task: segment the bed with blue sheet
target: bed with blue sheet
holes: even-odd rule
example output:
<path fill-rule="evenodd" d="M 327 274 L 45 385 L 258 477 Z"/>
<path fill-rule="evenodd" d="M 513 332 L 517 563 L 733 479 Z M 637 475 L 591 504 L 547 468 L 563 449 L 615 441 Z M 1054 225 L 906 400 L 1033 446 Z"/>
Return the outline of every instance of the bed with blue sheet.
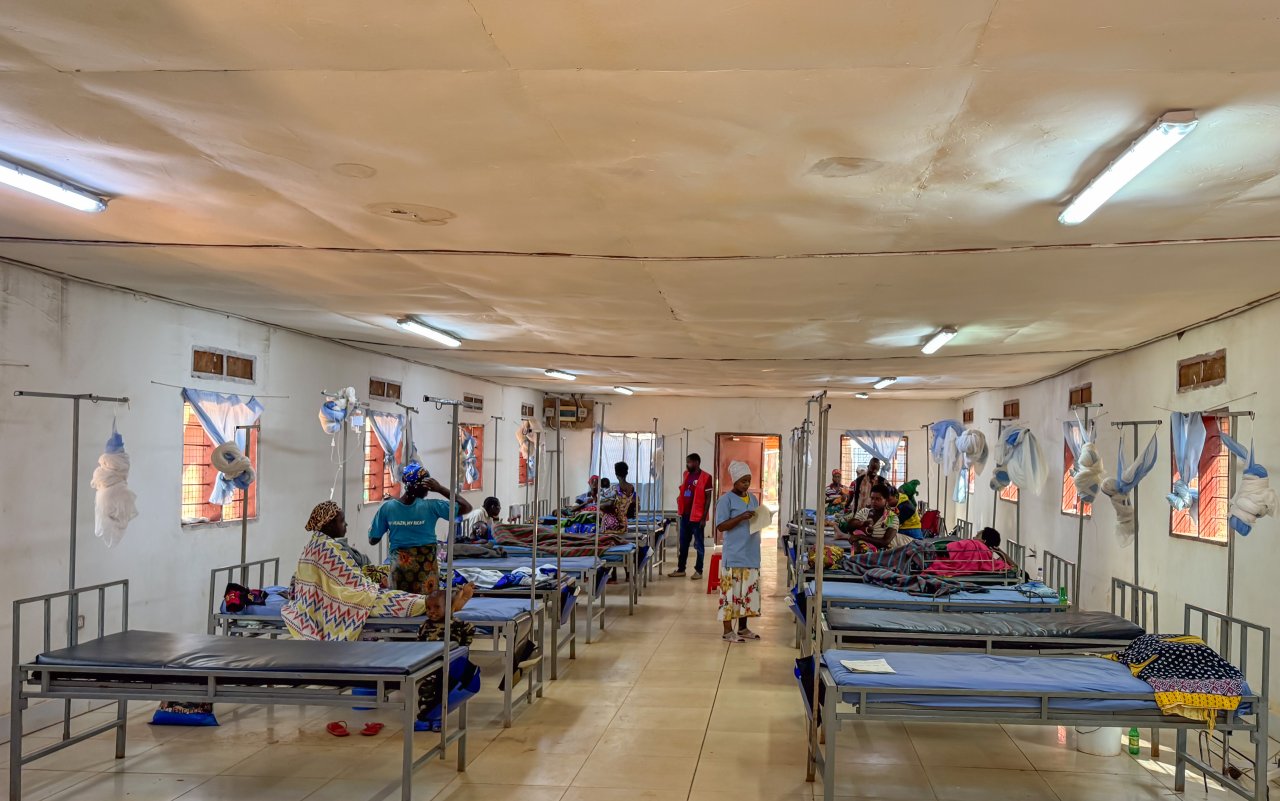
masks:
<path fill-rule="evenodd" d="M 1129 665 L 1095 656 L 1048 657 L 908 651 L 829 650 L 797 661 L 796 674 L 809 717 L 809 779 L 821 769 L 826 801 L 834 799 L 840 723 L 862 721 L 914 721 L 960 723 L 1100 726 L 1126 728 L 1134 726 L 1176 730 L 1176 792 L 1184 790 L 1186 765 L 1193 765 L 1245 798 L 1262 801 L 1266 798 L 1268 744 L 1267 731 L 1270 629 L 1187 604 L 1183 632 L 1196 636 L 1243 673 L 1238 709 L 1212 712 L 1215 730 L 1248 732 L 1254 765 L 1236 780 L 1222 775 L 1188 751 L 1187 731 L 1205 729 L 1205 721 L 1160 712 L 1152 686 L 1138 677 Z M 1189 676 L 1198 675 L 1193 664 L 1181 668 Z"/>

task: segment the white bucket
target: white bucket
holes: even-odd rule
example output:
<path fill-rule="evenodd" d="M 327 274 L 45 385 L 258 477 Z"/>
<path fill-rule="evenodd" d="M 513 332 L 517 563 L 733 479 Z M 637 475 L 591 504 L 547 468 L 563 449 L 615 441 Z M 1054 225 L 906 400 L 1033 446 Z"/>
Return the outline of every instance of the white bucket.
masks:
<path fill-rule="evenodd" d="M 1117 727 L 1076 727 L 1077 739 L 1077 751 L 1087 754 L 1106 757 L 1117 756 L 1121 753 L 1122 728 Z"/>

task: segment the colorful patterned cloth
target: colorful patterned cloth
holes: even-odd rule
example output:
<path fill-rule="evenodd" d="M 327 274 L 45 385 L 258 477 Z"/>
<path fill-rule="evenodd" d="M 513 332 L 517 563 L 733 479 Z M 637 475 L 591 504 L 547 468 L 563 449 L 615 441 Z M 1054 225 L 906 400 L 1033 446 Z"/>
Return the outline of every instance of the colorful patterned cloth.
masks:
<path fill-rule="evenodd" d="M 1245 686 L 1244 676 L 1239 669 L 1227 661 L 1196 636 L 1147 635 L 1137 638 L 1124 650 L 1106 657 L 1127 665 L 1135 676 L 1152 686 L 1156 702 L 1163 714 L 1174 715 L 1205 722 L 1211 730 L 1219 712 L 1230 713 L 1238 709 Z"/>
<path fill-rule="evenodd" d="M 948 596 L 960 592 L 985 593 L 987 589 L 979 585 L 964 583 L 929 575 L 901 573 L 887 568 L 874 568 L 866 570 L 861 576 L 865 583 L 901 591 L 913 595 L 936 598 Z"/>
<path fill-rule="evenodd" d="M 896 573 L 911 575 L 922 573 L 931 561 L 931 552 L 925 543 L 913 541 L 912 543 L 898 548 L 872 551 L 852 556 L 845 560 L 844 569 L 856 575 L 861 575 L 869 570 L 879 568 L 889 569 Z"/>
<path fill-rule="evenodd" d="M 421 595 L 382 589 L 367 577 L 344 550 L 337 546 L 330 537 L 315 532 L 300 557 L 294 582 L 294 598 L 282 607 L 281 615 L 292 636 L 297 639 L 353 641 L 359 639 L 368 617 L 410 617 L 424 615 L 426 599 Z"/>
<path fill-rule="evenodd" d="M 761 616 L 760 570 L 755 568 L 728 568 L 721 571 L 719 582 L 720 599 L 717 619 L 722 622 Z"/>
<path fill-rule="evenodd" d="M 394 551 L 391 577 L 394 588 L 400 591 L 422 595 L 429 594 L 440 588 L 437 549 L 435 544 L 427 545 L 402 547 Z"/>
<path fill-rule="evenodd" d="M 626 543 L 626 539 L 622 536 L 602 532 L 599 536 L 599 551 L 596 550 L 596 534 L 560 534 L 561 556 L 585 556 L 598 555 L 608 549 Z M 532 548 L 534 543 L 534 526 L 522 524 L 510 524 L 495 527 L 495 539 L 502 545 Z M 555 555 L 556 550 L 557 534 L 553 528 L 538 528 L 538 551 L 540 555 Z"/>

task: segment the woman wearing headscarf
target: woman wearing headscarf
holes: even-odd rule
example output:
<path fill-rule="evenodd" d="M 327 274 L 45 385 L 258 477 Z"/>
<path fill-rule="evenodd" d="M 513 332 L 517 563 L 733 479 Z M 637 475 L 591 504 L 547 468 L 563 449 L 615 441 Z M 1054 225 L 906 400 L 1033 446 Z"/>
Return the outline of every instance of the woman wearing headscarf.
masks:
<path fill-rule="evenodd" d="M 601 534 L 625 534 L 628 529 L 628 519 L 634 508 L 637 495 L 635 486 L 627 481 L 629 467 L 626 462 L 619 462 L 614 465 L 618 482 L 600 492 Z"/>
<path fill-rule="evenodd" d="M 720 595 L 718 617 L 723 624 L 723 638 L 732 644 L 761 638 L 748 628 L 748 618 L 761 616 L 760 572 L 761 560 L 761 535 L 750 526 L 760 508 L 759 499 L 749 493 L 752 479 L 750 467 L 745 462 L 733 461 L 728 468 L 733 485 L 717 502 L 715 514 L 716 531 L 723 535 L 722 566 L 719 584 Z"/>
<path fill-rule="evenodd" d="M 844 509 L 846 500 L 846 488 L 842 482 L 842 472 L 838 468 L 831 471 L 831 482 L 825 489 L 826 511 L 828 515 L 836 514 Z"/>
<path fill-rule="evenodd" d="M 403 494 L 400 498 L 383 502 L 374 517 L 369 532 L 369 545 L 377 545 L 384 536 L 388 537 L 392 564 L 391 579 L 395 589 L 420 594 L 429 594 L 440 588 L 437 555 L 437 522 L 450 518 L 450 506 L 447 500 L 427 499 L 428 494 L 434 492 L 447 499 L 454 497 L 419 464 L 411 463 L 404 467 L 402 473 Z M 455 499 L 458 515 L 468 515 L 474 507 L 459 494 Z"/>

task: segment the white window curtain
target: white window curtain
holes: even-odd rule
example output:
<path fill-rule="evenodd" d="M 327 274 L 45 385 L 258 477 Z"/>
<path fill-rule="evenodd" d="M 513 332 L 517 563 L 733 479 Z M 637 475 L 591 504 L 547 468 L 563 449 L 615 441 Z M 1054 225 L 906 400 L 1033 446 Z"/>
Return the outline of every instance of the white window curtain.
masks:
<path fill-rule="evenodd" d="M 1042 492 L 1047 476 L 1043 453 L 1038 440 L 1030 429 L 1024 426 L 1015 426 L 1006 430 L 996 450 L 996 466 L 991 485 L 995 489 L 1002 489 L 1012 483 L 1023 489 L 1027 489 L 1038 495 Z"/>
<path fill-rule="evenodd" d="M 1198 476 L 1200 459 L 1206 442 L 1207 434 L 1201 413 L 1195 412 L 1189 414 L 1173 413 L 1171 417 L 1171 432 L 1173 453 L 1179 477 L 1166 497 L 1171 506 L 1179 511 L 1190 510 L 1194 518 L 1198 516 L 1198 491 L 1190 488 L 1189 481 Z"/>
<path fill-rule="evenodd" d="M 847 430 L 846 435 L 858 445 L 885 464 L 892 462 L 895 457 L 904 434 L 900 431 L 860 430 Z"/>
<path fill-rule="evenodd" d="M 391 470 L 393 483 L 400 484 L 400 479 L 396 456 L 404 437 L 406 426 L 406 421 L 403 415 L 379 411 L 370 411 L 366 418 L 369 428 L 377 439 L 384 453 L 384 467 Z"/>
<path fill-rule="evenodd" d="M 215 447 L 233 439 L 242 452 L 246 448 L 247 432 L 236 427 L 251 425 L 262 415 L 263 407 L 254 396 L 245 401 L 240 396 L 186 388 L 182 390 L 183 399 L 192 406 L 198 420 Z M 208 502 L 220 506 L 231 502 L 235 488 L 230 479 L 219 472 Z"/>

